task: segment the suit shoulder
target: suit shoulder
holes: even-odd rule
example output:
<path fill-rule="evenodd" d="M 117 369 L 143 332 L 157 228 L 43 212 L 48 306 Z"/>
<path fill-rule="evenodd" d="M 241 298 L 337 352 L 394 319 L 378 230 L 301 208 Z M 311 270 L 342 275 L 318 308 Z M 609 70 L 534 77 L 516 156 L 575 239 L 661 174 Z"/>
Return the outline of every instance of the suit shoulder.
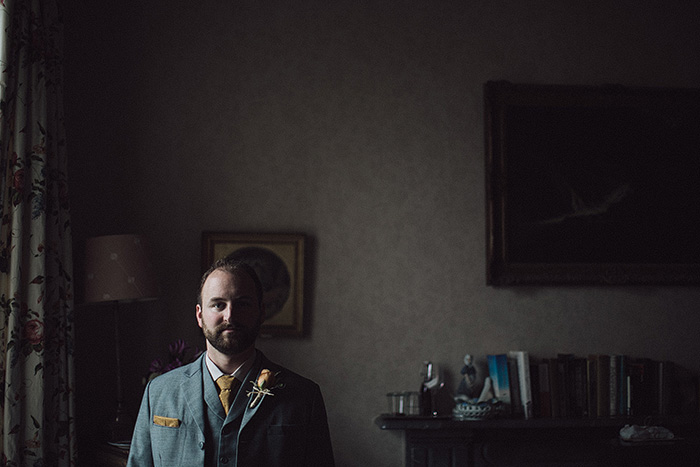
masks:
<path fill-rule="evenodd" d="M 272 362 L 269 361 L 265 362 L 271 371 L 277 373 L 277 380 L 287 386 L 291 385 L 292 387 L 301 388 L 305 390 L 311 390 L 318 391 L 320 390 L 318 384 L 314 381 L 287 368 Z"/>
<path fill-rule="evenodd" d="M 280 377 L 284 376 L 285 378 L 295 382 L 297 384 L 308 386 L 318 386 L 316 382 L 308 378 L 290 370 L 289 369 L 283 368 L 280 373 Z"/>
<path fill-rule="evenodd" d="M 189 378 L 201 372 L 201 363 L 199 357 L 193 362 L 171 370 L 156 377 L 149 383 L 154 387 L 166 387 L 178 381 L 181 381 L 186 378 Z"/>

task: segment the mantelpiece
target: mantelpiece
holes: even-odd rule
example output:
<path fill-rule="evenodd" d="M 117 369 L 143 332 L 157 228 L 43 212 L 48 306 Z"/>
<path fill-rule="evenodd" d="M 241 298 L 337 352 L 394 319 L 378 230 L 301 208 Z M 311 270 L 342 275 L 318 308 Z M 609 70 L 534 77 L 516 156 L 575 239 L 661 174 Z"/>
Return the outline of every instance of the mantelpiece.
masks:
<path fill-rule="evenodd" d="M 671 442 L 652 442 L 627 445 L 620 442 L 618 436 L 620 428 L 627 424 L 641 424 L 645 421 L 630 419 L 507 419 L 472 421 L 457 421 L 447 417 L 413 417 L 381 415 L 374 421 L 382 430 L 401 430 L 405 432 L 405 466 L 410 467 L 470 467 L 493 466 L 613 466 L 700 466 L 700 425 L 697 419 L 654 421 L 646 422 L 664 426 L 672 430 L 678 439 Z"/>

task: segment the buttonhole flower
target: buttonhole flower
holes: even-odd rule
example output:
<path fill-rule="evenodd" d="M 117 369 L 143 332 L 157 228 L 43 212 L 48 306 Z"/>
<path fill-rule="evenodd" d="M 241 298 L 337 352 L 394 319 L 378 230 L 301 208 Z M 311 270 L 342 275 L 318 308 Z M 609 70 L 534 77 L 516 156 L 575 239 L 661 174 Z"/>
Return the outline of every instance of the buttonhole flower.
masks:
<path fill-rule="evenodd" d="M 263 369 L 258 377 L 257 382 L 251 381 L 253 385 L 253 389 L 246 394 L 252 399 L 250 404 L 250 408 L 253 408 L 261 401 L 264 396 L 274 396 L 272 390 L 285 387 L 283 383 L 279 383 L 275 385 L 279 372 L 273 374 L 270 369 Z"/>

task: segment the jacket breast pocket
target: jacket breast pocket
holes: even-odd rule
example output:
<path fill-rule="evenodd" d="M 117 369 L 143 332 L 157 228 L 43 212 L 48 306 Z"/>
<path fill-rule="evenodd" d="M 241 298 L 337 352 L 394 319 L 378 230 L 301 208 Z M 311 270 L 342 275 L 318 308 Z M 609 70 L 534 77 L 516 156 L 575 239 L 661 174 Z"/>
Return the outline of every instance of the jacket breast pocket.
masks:
<path fill-rule="evenodd" d="M 270 425 L 267 430 L 268 436 L 292 436 L 301 435 L 304 429 L 303 425 Z"/>

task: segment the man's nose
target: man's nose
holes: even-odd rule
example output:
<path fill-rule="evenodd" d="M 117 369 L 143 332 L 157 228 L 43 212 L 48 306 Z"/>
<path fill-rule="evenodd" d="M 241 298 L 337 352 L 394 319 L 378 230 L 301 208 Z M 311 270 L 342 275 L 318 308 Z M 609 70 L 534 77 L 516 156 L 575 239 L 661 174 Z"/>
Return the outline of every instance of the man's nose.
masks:
<path fill-rule="evenodd" d="M 227 322 L 229 322 L 232 315 L 232 307 L 229 303 L 223 311 L 223 320 Z"/>

